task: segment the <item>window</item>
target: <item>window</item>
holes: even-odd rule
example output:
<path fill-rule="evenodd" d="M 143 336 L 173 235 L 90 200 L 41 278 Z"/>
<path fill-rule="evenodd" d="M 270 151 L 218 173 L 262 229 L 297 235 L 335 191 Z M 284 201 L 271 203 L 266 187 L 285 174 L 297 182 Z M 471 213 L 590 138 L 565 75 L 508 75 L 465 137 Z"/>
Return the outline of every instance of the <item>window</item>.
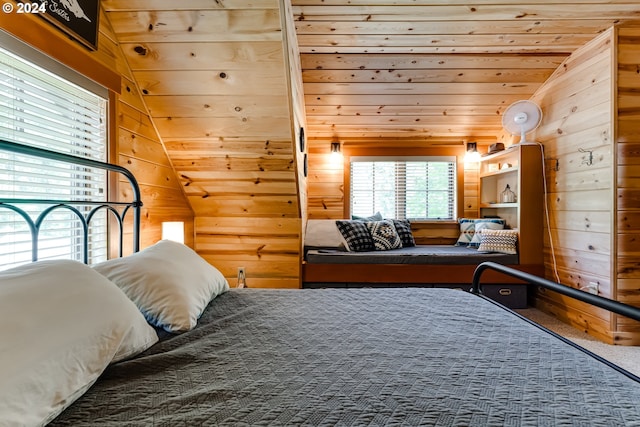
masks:
<path fill-rule="evenodd" d="M 6 140 L 102 161 L 106 160 L 106 128 L 107 108 L 106 93 L 99 95 L 77 84 L 62 78 L 32 62 L 4 49 L 0 49 L 0 138 Z M 106 200 L 106 173 L 89 167 L 65 164 L 61 162 L 38 159 L 30 156 L 0 152 L 0 197 L 13 199 Z M 39 234 L 39 259 L 52 259 L 61 258 L 81 260 L 85 233 L 81 222 L 70 210 L 57 209 L 45 219 Z M 0 270 L 31 261 L 31 235 L 25 221 L 17 214 L 5 208 L 0 208 Z M 102 212 L 92 219 L 89 229 L 89 260 L 94 263 L 107 259 L 107 214 Z M 38 204 L 20 204 L 20 208 L 27 212 L 34 221 L 45 207 Z M 91 207 L 79 208 L 85 214 Z"/>
<path fill-rule="evenodd" d="M 378 211 L 386 218 L 405 219 L 455 219 L 455 204 L 456 159 L 452 157 L 422 157 L 390 158 L 352 157 L 350 175 L 350 197 L 351 215 L 369 216 Z"/>

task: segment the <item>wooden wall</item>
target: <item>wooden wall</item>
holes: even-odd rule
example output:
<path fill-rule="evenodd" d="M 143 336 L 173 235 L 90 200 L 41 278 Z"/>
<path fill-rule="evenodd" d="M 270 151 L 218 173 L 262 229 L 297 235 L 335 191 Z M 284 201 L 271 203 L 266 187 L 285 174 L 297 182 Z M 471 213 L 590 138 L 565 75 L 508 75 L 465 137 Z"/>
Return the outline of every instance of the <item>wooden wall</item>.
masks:
<path fill-rule="evenodd" d="M 638 248 L 635 242 L 639 228 L 636 215 L 638 208 L 637 172 L 633 165 L 637 162 L 639 126 L 634 112 L 634 93 L 640 85 L 636 72 L 639 61 L 636 30 L 611 28 L 571 55 L 532 98 L 543 110 L 543 122 L 533 137 L 544 144 L 546 161 L 547 200 L 550 220 L 545 232 L 546 277 L 585 291 L 590 284 L 596 283 L 600 296 L 638 304 L 638 276 L 635 270 Z M 640 344 L 638 323 L 620 319 L 607 312 L 550 292 L 539 291 L 536 303 L 538 307 L 607 342 L 623 344 Z M 624 35 L 618 45 L 618 31 Z"/>
<path fill-rule="evenodd" d="M 102 2 L 132 69 L 135 80 L 144 87 L 143 98 L 159 131 L 181 185 L 195 214 L 195 249 L 205 259 L 220 270 L 232 285 L 236 284 L 238 269 L 244 266 L 247 286 L 293 288 L 300 287 L 300 264 L 302 219 L 306 203 L 303 171 L 304 155 L 298 144 L 298 135 L 305 124 L 297 57 L 297 47 L 288 2 L 277 0 L 250 2 L 239 1 L 199 3 L 197 12 L 187 3 L 168 6 L 152 0 L 139 2 L 132 6 L 127 2 L 111 0 Z"/>
<path fill-rule="evenodd" d="M 110 104 L 109 151 L 111 160 L 131 170 L 141 185 L 143 208 L 141 242 L 143 248 L 161 239 L 160 223 L 165 220 L 184 221 L 186 226 L 185 239 L 187 244 L 193 244 L 193 214 L 172 170 L 171 165 L 139 96 L 137 86 L 131 81 L 131 74 L 111 31 L 108 21 L 101 15 L 98 51 L 91 52 L 75 42 L 70 40 L 40 18 L 34 15 L 0 14 L 0 27 L 4 30 L 88 77 L 111 89 Z M 131 197 L 125 184 L 116 189 L 115 194 L 122 200 Z"/>
<path fill-rule="evenodd" d="M 136 177 L 141 188 L 143 202 L 141 228 L 141 248 L 149 246 L 161 239 L 161 229 L 163 221 L 181 221 L 185 223 L 185 244 L 194 248 L 194 215 L 156 130 L 128 64 L 112 32 L 109 21 L 103 16 L 100 28 L 101 36 L 99 47 L 102 51 L 108 49 L 115 57 L 115 66 L 121 77 L 121 88 L 120 95 L 116 97 L 114 107 L 115 111 L 116 137 L 112 141 L 113 161 L 131 170 Z M 118 187 L 118 199 L 123 200 L 130 200 L 132 195 L 127 182 L 123 180 Z"/>
<path fill-rule="evenodd" d="M 615 254 L 616 296 L 619 301 L 640 306 L 640 243 L 638 239 L 640 235 L 640 76 L 640 27 L 619 27 L 617 37 L 617 78 L 617 111 L 615 171 L 616 175 L 616 227 Z M 640 323 L 629 320 L 621 316 L 615 316 L 615 336 L 618 342 L 632 343 L 640 346 Z"/>

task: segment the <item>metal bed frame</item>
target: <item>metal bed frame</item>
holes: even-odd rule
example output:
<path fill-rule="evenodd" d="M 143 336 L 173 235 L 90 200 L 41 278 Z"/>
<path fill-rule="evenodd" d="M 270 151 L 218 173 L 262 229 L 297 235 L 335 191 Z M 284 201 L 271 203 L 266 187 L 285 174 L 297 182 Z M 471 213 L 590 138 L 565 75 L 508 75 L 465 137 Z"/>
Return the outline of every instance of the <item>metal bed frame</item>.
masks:
<path fill-rule="evenodd" d="M 534 275 L 492 262 L 483 262 L 477 266 L 474 272 L 470 292 L 482 297 L 495 304 L 501 305 L 483 295 L 480 279 L 483 273 L 491 270 L 522 280 L 529 284 L 547 289 L 575 299 L 607 310 L 614 313 L 625 316 L 634 320 L 640 321 L 640 308 L 632 306 L 613 300 L 566 286 Z M 640 377 L 633 374 L 566 338 L 530 320 L 514 311 L 505 308 L 518 317 L 551 334 L 568 344 L 588 354 L 594 358 L 606 364 L 635 381 L 640 382 Z"/>
<path fill-rule="evenodd" d="M 81 222 L 83 230 L 83 244 L 82 248 L 84 263 L 88 264 L 88 241 L 89 227 L 91 220 L 98 211 L 105 210 L 111 213 L 117 222 L 119 235 L 119 256 L 123 255 L 124 219 L 129 211 L 133 210 L 133 252 L 139 252 L 141 209 L 142 205 L 140 189 L 136 179 L 130 171 L 121 166 L 39 148 L 0 139 L 0 150 L 13 153 L 60 161 L 68 163 L 91 167 L 121 174 L 129 181 L 133 192 L 133 200 L 130 202 L 96 201 L 41 199 L 0 198 L 0 207 L 13 211 L 23 218 L 30 230 L 32 245 L 32 261 L 38 261 L 38 236 L 43 222 L 50 213 L 59 209 L 65 209 L 74 213 Z M 23 209 L 17 205 L 32 204 L 49 205 L 38 216 L 35 220 Z M 76 206 L 94 206 L 84 215 Z"/>

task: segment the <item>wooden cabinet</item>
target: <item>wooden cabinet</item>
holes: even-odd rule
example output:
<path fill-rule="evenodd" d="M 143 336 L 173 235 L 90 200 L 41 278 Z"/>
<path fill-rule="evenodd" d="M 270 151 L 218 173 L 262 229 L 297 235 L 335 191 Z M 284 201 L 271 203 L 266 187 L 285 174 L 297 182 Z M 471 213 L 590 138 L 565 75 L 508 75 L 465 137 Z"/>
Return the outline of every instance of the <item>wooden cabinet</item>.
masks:
<path fill-rule="evenodd" d="M 543 226 L 544 222 L 543 189 L 543 160 L 542 147 L 537 144 L 515 144 L 503 151 L 483 157 L 480 163 L 480 217 L 499 217 L 506 220 L 506 228 L 519 229 L 519 264 L 543 264 Z M 516 200 L 512 201 L 501 197 L 507 186 L 514 194 Z"/>

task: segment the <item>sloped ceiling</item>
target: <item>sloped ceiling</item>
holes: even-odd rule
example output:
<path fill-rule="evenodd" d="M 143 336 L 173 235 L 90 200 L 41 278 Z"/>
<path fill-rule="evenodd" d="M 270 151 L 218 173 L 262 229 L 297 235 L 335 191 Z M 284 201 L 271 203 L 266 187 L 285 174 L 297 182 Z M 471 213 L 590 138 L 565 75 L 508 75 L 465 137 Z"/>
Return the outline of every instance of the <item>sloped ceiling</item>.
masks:
<path fill-rule="evenodd" d="M 482 0 L 478 1 L 444 0 L 417 1 L 413 0 L 378 1 L 369 0 L 292 0 L 301 59 L 309 135 L 346 141 L 379 141 L 384 144 L 392 144 L 405 139 L 415 139 L 435 144 L 458 143 L 462 140 L 493 141 L 502 130 L 501 115 L 513 101 L 529 98 L 571 52 L 614 24 L 640 18 L 640 3 L 635 1 Z"/>
<path fill-rule="evenodd" d="M 288 82 L 279 0 L 232 0 L 220 1 L 188 0 L 179 2 L 164 0 L 103 0 L 103 7 L 171 160 L 197 216 L 248 217 L 299 217 L 293 148 Z"/>
<path fill-rule="evenodd" d="M 378 141 L 383 144 L 409 139 L 436 144 L 458 144 L 464 140 L 492 141 L 501 131 L 501 113 L 515 100 L 528 98 L 572 51 L 616 23 L 640 19 L 640 4 L 636 1 L 483 0 L 471 2 L 459 0 L 385 0 L 291 0 L 302 64 L 308 136 L 353 141 Z M 280 136 L 280 128 L 288 126 L 283 75 L 279 0 L 185 0 L 178 2 L 166 0 L 106 0 L 102 2 L 144 95 L 161 135 L 171 149 L 170 141 L 235 137 L 246 135 Z M 184 144 L 179 150 L 192 149 Z"/>

